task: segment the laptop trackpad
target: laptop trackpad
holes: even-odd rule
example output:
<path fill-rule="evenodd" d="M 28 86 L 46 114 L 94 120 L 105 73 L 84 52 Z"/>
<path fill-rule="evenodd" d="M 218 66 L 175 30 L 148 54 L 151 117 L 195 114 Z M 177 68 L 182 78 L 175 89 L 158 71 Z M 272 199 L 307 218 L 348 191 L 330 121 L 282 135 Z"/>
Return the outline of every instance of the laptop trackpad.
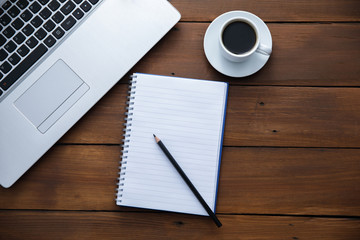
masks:
<path fill-rule="evenodd" d="M 44 133 L 76 102 L 80 99 L 83 94 L 90 88 L 74 71 L 62 60 L 59 60 L 51 67 L 22 95 L 15 101 L 15 105 L 40 132 Z"/>

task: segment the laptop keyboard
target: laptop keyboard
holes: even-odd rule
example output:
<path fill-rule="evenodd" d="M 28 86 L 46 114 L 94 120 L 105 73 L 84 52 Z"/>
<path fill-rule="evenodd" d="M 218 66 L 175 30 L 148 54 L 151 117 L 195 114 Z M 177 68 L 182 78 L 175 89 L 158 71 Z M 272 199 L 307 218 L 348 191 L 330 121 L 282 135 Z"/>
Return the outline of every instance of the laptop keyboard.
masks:
<path fill-rule="evenodd" d="M 4 97 L 4 93 L 14 87 L 14 83 L 23 75 L 51 49 L 55 47 L 66 34 L 92 10 L 101 1 L 97 0 L 7 0 L 0 8 L 0 98 Z"/>

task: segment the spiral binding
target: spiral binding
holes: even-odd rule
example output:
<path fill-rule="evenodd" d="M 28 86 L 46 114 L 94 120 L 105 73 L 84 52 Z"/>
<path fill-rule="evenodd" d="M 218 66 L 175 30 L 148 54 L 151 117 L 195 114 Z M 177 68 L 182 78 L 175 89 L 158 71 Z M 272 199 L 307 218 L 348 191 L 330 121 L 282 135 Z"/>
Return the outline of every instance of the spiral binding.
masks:
<path fill-rule="evenodd" d="M 125 184 L 125 178 L 127 161 L 128 155 L 127 157 L 128 150 L 126 149 L 130 146 L 126 144 L 130 142 L 131 130 L 131 124 L 133 112 L 133 107 L 134 103 L 133 101 L 135 98 L 136 80 L 133 80 L 138 76 L 134 75 L 131 75 L 130 78 L 129 87 L 126 105 L 125 121 L 124 126 L 123 133 L 124 131 L 123 138 L 121 148 L 121 153 L 122 153 L 120 157 L 121 159 L 119 162 L 119 176 L 117 179 L 118 181 L 115 195 L 116 199 L 115 200 L 118 204 L 122 202 L 123 192 L 123 188 Z"/>

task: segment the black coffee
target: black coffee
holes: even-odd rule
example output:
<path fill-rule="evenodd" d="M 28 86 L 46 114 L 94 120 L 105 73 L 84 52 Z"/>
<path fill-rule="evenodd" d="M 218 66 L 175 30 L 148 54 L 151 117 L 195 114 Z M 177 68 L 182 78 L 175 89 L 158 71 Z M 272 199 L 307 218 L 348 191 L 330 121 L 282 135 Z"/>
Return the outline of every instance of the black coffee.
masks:
<path fill-rule="evenodd" d="M 247 52 L 252 49 L 256 42 L 256 34 L 253 28 L 248 24 L 244 22 L 238 21 L 237 21 L 230 23 L 224 30 L 222 36 L 222 40 L 225 47 L 231 52 L 235 54 L 242 54 Z"/>

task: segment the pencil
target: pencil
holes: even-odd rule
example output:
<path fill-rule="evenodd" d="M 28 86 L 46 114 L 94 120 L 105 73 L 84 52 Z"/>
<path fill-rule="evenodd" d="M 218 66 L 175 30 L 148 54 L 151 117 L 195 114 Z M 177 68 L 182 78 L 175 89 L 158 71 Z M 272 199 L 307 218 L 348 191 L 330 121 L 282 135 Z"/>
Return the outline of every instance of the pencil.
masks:
<path fill-rule="evenodd" d="M 218 227 L 222 227 L 222 223 L 219 220 L 215 215 L 214 213 L 207 204 L 200 194 L 181 168 L 173 157 L 159 138 L 154 134 L 153 135 L 154 137 L 156 142 L 167 157 L 178 172 L 189 187 L 209 215 L 213 220 Z"/>

